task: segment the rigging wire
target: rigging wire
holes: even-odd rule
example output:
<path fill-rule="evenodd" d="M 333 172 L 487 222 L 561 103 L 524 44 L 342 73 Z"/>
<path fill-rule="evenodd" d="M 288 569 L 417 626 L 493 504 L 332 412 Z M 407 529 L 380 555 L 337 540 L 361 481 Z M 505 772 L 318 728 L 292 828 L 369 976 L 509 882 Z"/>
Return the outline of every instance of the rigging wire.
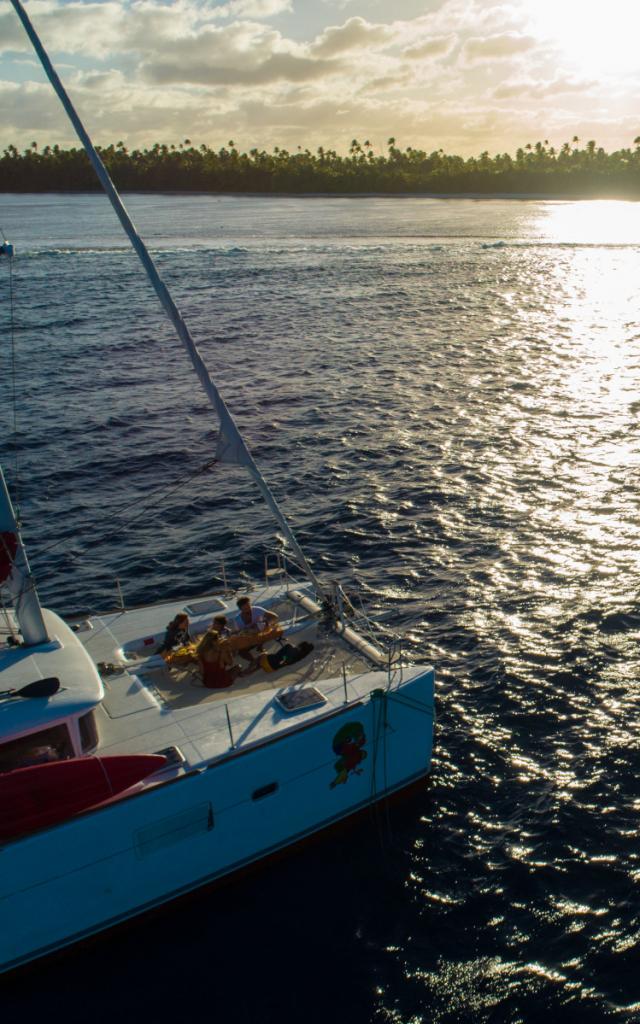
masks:
<path fill-rule="evenodd" d="M 7 255 L 8 273 L 10 335 L 11 368 L 13 421 L 13 439 L 15 462 L 15 480 L 14 484 L 16 500 L 15 509 L 17 523 L 20 525 L 20 489 L 18 443 L 17 408 L 17 367 L 15 337 L 14 299 L 13 284 L 13 247 L 9 242 L 1 226 L 0 233 L 2 237 L 2 245 L 0 245 L 0 254 Z"/>
<path fill-rule="evenodd" d="M 139 513 L 122 524 L 122 528 L 126 529 L 133 523 L 147 513 L 148 508 L 156 497 L 163 500 L 180 490 L 184 486 L 207 471 L 219 461 L 215 458 L 208 461 L 189 475 L 181 476 L 180 481 L 174 486 L 164 489 L 164 484 L 149 493 L 147 500 L 141 504 L 138 499 L 130 501 L 110 514 L 104 521 L 104 525 L 110 524 L 128 511 L 131 507 L 136 506 L 140 509 Z M 85 547 L 89 544 L 96 546 L 108 540 L 112 536 L 111 532 L 104 531 L 96 538 L 94 534 L 86 543 Z M 68 538 L 64 537 L 49 544 L 40 551 L 39 555 L 47 554 L 52 550 L 67 542 Z M 85 549 L 81 545 L 80 553 Z"/>
<path fill-rule="evenodd" d="M 210 469 L 218 460 L 213 458 L 191 474 L 180 478 L 180 482 L 174 486 L 164 489 L 160 487 L 151 492 L 149 497 L 154 498 L 161 492 L 160 497 L 164 499 L 175 493 L 187 484 Z M 103 543 L 111 537 L 111 532 L 105 532 L 97 538 L 93 536 L 87 541 L 85 545 L 80 547 L 81 554 L 89 544 L 95 545 Z M 109 523 L 138 502 L 132 501 L 107 517 L 106 523 Z M 130 525 L 147 512 L 149 500 L 142 507 L 138 515 L 133 516 L 128 522 L 123 524 L 123 529 L 127 529 Z M 37 583 L 32 573 L 23 591 L 24 595 L 37 587 Z M 54 542 L 46 547 L 40 554 L 45 554 L 66 542 L 66 537 Z"/>
<path fill-rule="evenodd" d="M 164 499 L 175 493 L 192 480 L 208 471 L 218 460 L 213 458 L 191 474 L 181 478 L 179 483 L 166 489 L 159 487 L 150 493 L 150 499 L 162 492 L 159 496 Z M 133 500 L 114 512 L 107 518 L 106 522 L 111 522 L 137 502 Z M 125 529 L 147 512 L 148 501 L 142 508 L 139 514 L 131 518 L 122 528 Z M 103 543 L 110 538 L 111 533 L 104 533 L 96 539 L 92 537 L 90 543 L 95 544 Z M 107 623 L 85 640 L 85 647 L 107 628 Z M 65 540 L 59 540 L 45 548 L 43 554 L 62 544 Z M 116 620 L 126 613 L 124 608 L 115 618 L 109 622 L 109 629 Z M 33 576 L 25 590 L 36 588 L 36 582 Z M 84 551 L 81 546 L 80 552 Z"/>

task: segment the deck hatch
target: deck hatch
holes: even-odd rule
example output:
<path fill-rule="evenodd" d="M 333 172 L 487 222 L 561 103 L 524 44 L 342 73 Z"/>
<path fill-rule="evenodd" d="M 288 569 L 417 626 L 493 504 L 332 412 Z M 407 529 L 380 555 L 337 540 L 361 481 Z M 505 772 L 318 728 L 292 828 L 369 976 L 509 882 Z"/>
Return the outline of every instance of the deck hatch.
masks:
<path fill-rule="evenodd" d="M 205 802 L 146 827 L 134 831 L 134 846 L 137 857 L 142 859 L 158 851 L 198 835 L 212 830 L 214 826 L 214 818 L 211 803 Z"/>
<path fill-rule="evenodd" d="M 225 602 L 219 598 L 212 597 L 205 600 L 192 602 L 185 606 L 185 611 L 190 615 L 202 615 L 225 610 L 226 606 Z"/>
<path fill-rule="evenodd" d="M 274 700 L 282 710 L 288 713 L 307 710 L 311 708 L 319 706 L 327 702 L 325 696 L 316 688 L 311 686 L 299 688 L 292 688 L 284 692 L 279 693 L 275 696 Z"/>

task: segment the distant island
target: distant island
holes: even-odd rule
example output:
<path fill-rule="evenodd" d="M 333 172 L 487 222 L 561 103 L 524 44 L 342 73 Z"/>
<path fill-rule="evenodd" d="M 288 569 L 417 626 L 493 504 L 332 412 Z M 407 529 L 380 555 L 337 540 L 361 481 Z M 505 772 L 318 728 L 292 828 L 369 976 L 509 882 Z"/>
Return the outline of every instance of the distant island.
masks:
<path fill-rule="evenodd" d="M 178 145 L 155 144 L 151 148 L 128 150 L 122 142 L 97 148 L 117 187 L 124 191 L 170 191 L 210 193 L 327 194 L 533 195 L 560 197 L 640 199 L 640 135 L 630 148 L 608 153 L 591 139 L 583 147 L 576 136 L 556 150 L 547 140 L 519 148 L 513 157 L 506 153 L 465 158 L 439 150 L 429 153 L 412 147 L 400 148 L 391 137 L 386 153 L 377 154 L 368 141 L 353 140 L 346 156 L 320 146 L 315 152 L 298 147 L 295 153 L 276 147 L 271 152 L 255 149 L 241 153 L 232 141 L 218 150 L 186 140 Z M 39 149 L 36 142 L 22 152 L 10 144 L 0 158 L 0 192 L 72 192 L 100 189 L 83 149 L 62 149 L 56 145 Z"/>

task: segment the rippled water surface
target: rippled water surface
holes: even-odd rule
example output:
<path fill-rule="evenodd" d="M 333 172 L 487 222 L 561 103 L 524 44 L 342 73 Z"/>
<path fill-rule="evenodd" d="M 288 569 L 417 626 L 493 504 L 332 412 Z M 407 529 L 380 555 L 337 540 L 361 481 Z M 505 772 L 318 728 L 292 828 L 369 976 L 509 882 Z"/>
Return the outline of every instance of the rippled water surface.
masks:
<path fill-rule="evenodd" d="M 126 202 L 255 455 L 317 569 L 357 584 L 384 623 L 407 632 L 409 647 L 437 667 L 439 717 L 432 777 L 419 796 L 221 891 L 204 894 L 11 981 L 10 997 L 26 1019 L 45 1011 L 54 990 L 66 1020 L 171 1019 L 177 1013 L 224 1021 L 501 1022 L 640 1020 L 639 670 L 640 498 L 640 204 L 512 201 L 132 196 Z M 95 196 L 0 196 L 0 225 L 16 246 L 11 295 L 6 264 L 0 264 L 2 459 L 23 515 L 25 537 L 43 598 L 65 612 L 112 604 L 116 575 L 129 603 L 203 591 L 219 574 L 222 557 L 232 578 L 261 569 L 264 541 L 274 540 L 270 518 L 241 472 L 218 469 L 195 475 L 215 450 L 216 422 L 105 200 Z M 13 443 L 14 361 L 19 468 Z"/>

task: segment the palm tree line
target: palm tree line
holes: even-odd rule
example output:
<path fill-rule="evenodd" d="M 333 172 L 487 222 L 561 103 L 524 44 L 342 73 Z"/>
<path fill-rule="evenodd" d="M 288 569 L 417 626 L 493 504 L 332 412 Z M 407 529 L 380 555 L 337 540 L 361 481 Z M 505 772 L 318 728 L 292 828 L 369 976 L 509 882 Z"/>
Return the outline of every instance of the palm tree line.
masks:
<path fill-rule="evenodd" d="M 126 191 L 179 191 L 257 193 L 330 193 L 533 194 L 586 197 L 640 198 L 640 135 L 634 139 L 633 146 L 608 153 L 592 139 L 582 146 L 576 135 L 557 149 L 546 140 L 518 148 L 514 156 L 503 152 L 490 157 L 488 150 L 468 159 L 439 150 L 430 152 L 409 146 L 403 149 L 390 137 L 386 153 L 376 153 L 370 142 L 353 139 L 346 156 L 320 146 L 315 152 L 298 146 L 294 153 L 276 146 L 271 153 L 255 148 L 242 153 L 232 141 L 215 151 L 205 144 L 196 147 L 188 138 L 177 146 L 157 143 L 150 148 L 128 150 L 123 142 L 97 148 L 117 187 Z M 100 188 L 82 148 L 63 149 L 57 145 L 40 148 L 35 141 L 21 153 L 11 144 L 0 155 L 0 192 L 91 191 Z"/>

